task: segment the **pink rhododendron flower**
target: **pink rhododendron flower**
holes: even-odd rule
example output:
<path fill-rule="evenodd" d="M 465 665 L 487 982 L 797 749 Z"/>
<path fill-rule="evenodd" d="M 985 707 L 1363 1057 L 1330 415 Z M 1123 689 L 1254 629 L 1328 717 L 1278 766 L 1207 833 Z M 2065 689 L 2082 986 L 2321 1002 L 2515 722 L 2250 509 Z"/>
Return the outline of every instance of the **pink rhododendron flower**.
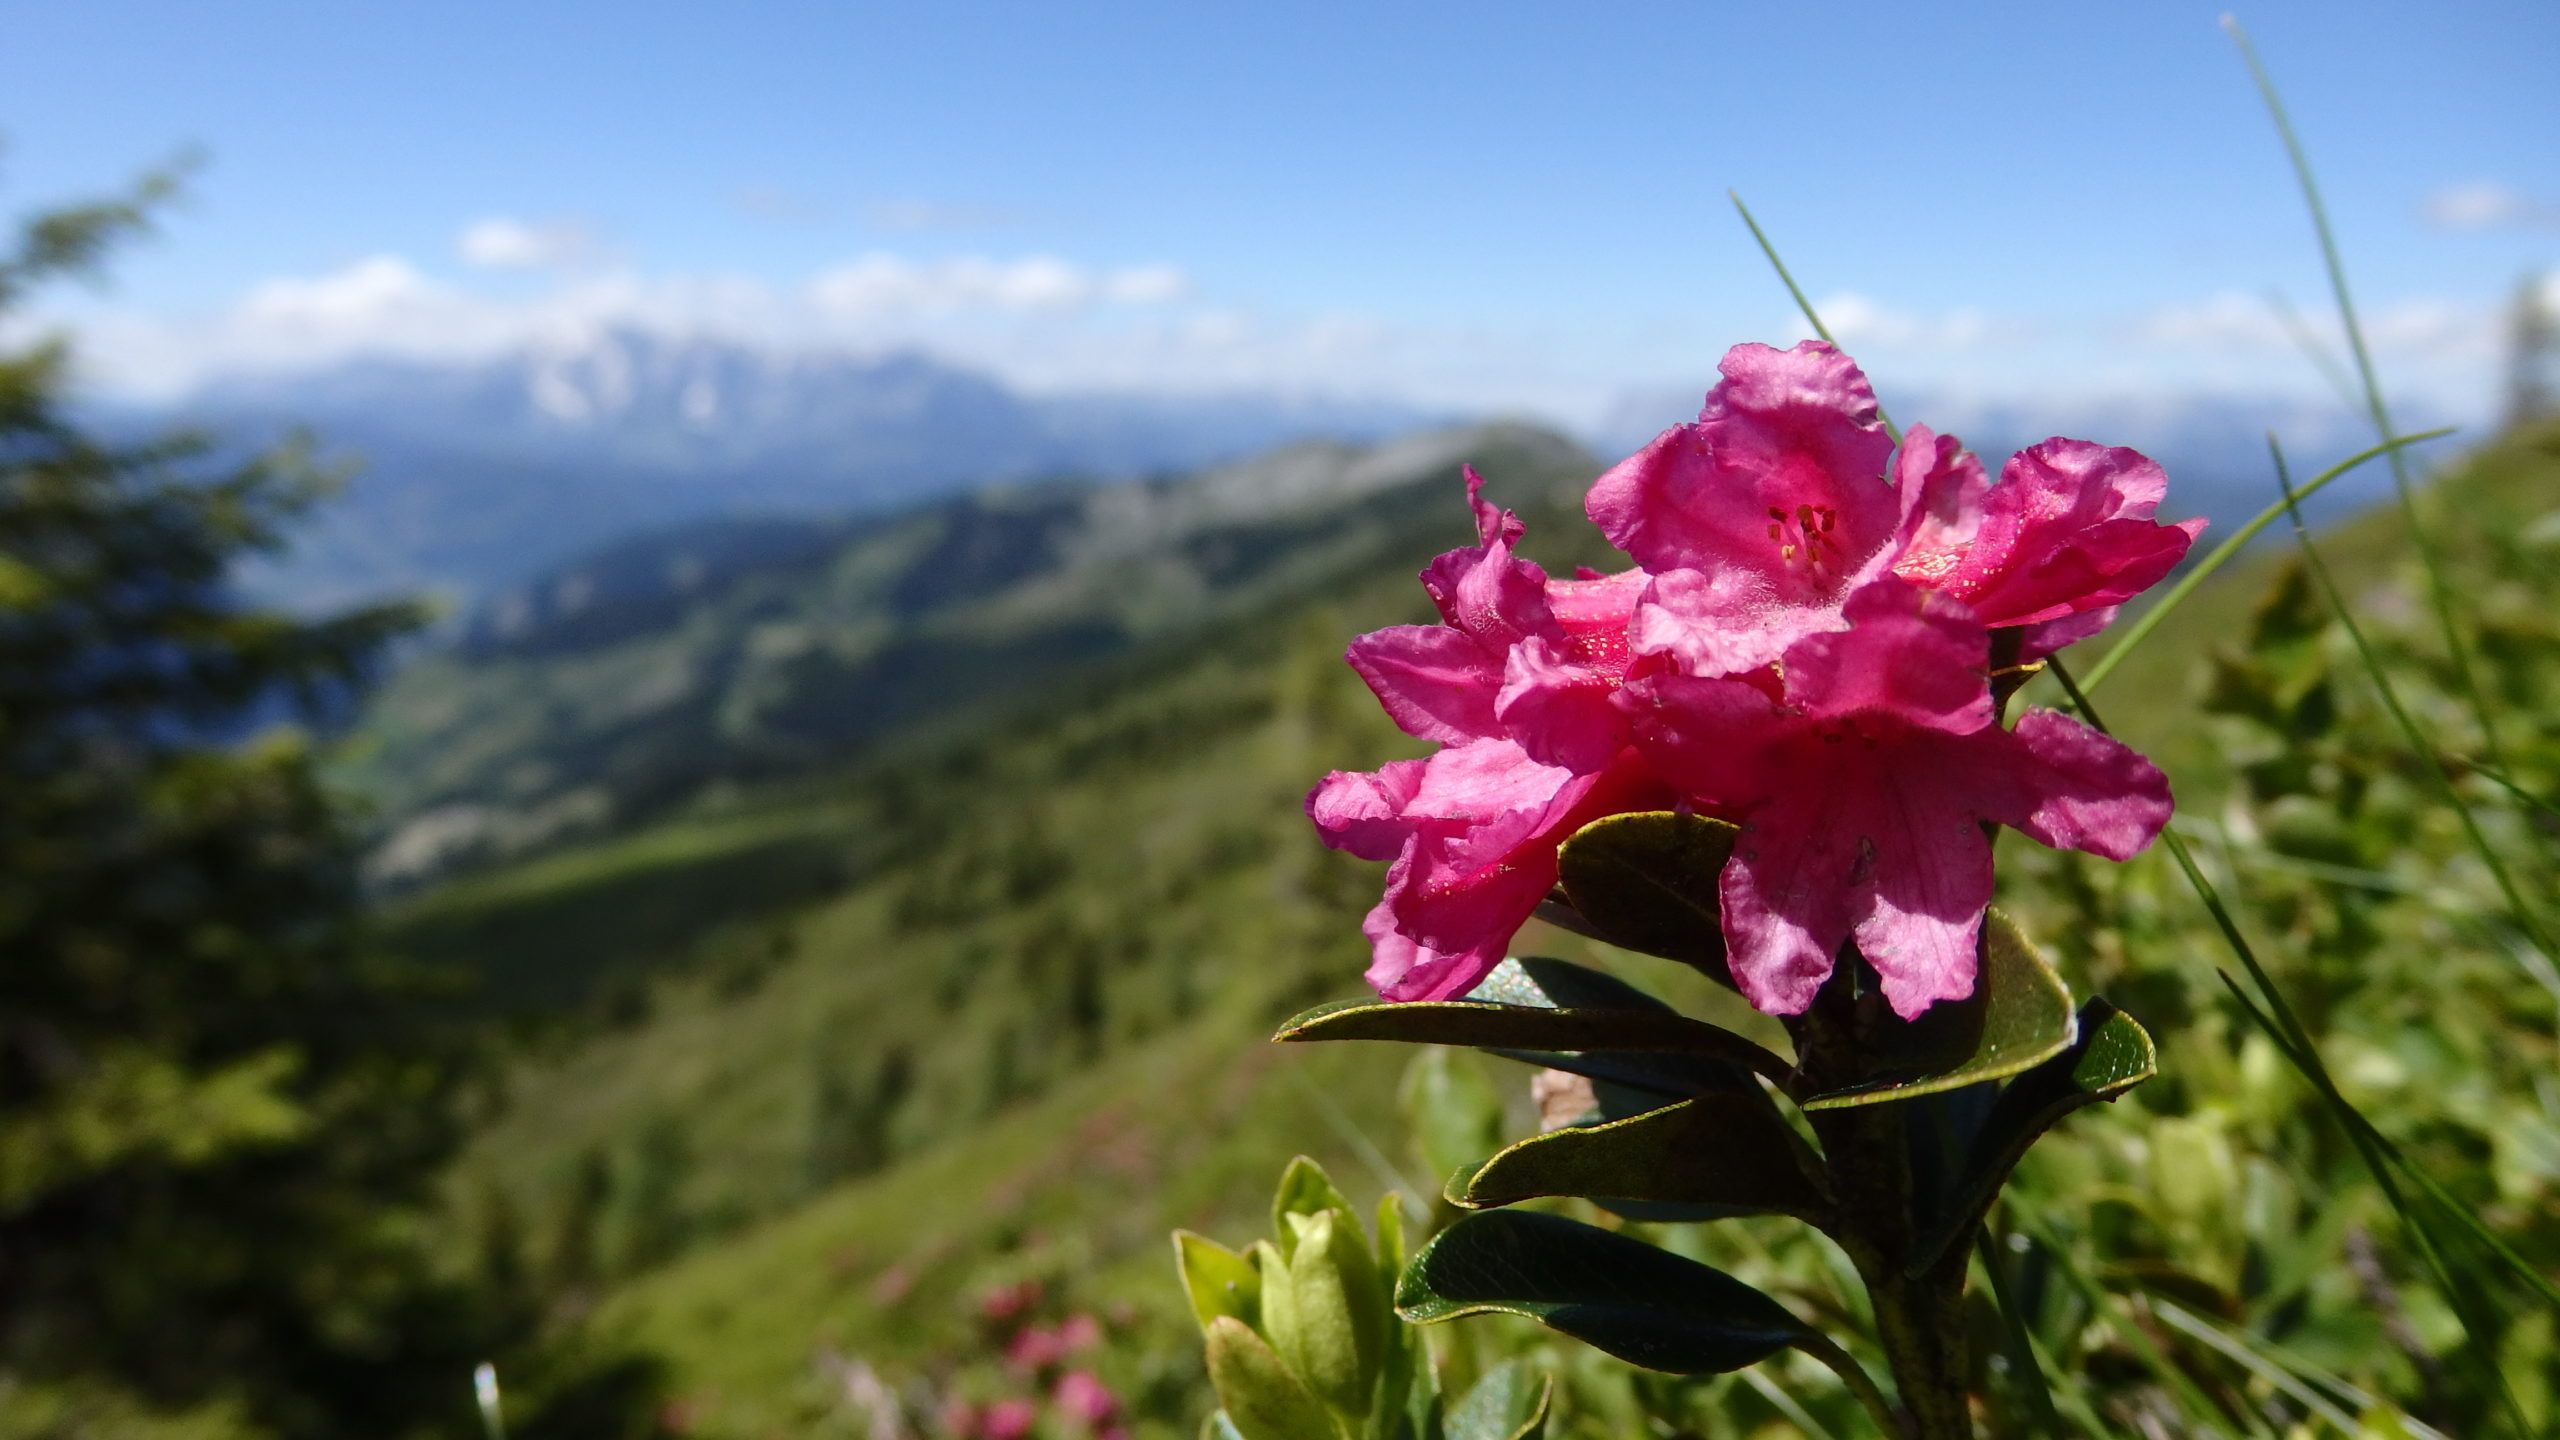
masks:
<path fill-rule="evenodd" d="M 1892 573 L 1963 600 L 1988 627 L 2027 626 L 2029 658 L 2097 632 L 2120 604 L 2150 587 L 2177 565 L 2205 524 L 2198 518 L 2167 526 L 2152 520 L 2168 483 L 2160 466 L 2134 451 L 2056 437 L 2019 452 L 2005 464 L 1999 485 L 1989 484 L 1978 461 L 1952 440 L 1916 425 L 1906 435 L 1896 475 L 1910 508 Z"/>
<path fill-rule="evenodd" d="M 1037 1410 L 1030 1400 L 1016 1398 L 996 1402 L 985 1410 L 980 1420 L 980 1440 L 1026 1440 L 1036 1424 Z"/>
<path fill-rule="evenodd" d="M 1464 994 L 1502 961 L 1510 939 L 1557 881 L 1556 849 L 1576 830 L 1603 815 L 1664 806 L 1673 798 L 1632 750 L 1622 751 L 1608 768 L 1588 775 L 1538 763 L 1510 740 L 1486 739 L 1448 747 L 1428 759 L 1392 762 L 1375 773 L 1333 772 L 1308 796 L 1307 811 L 1325 842 L 1367 859 L 1391 861 L 1384 897 L 1363 923 L 1374 952 L 1367 979 L 1385 999 L 1445 999 Z"/>
<path fill-rule="evenodd" d="M 1443 999 L 1464 993 L 1500 962 L 1511 937 L 1556 881 L 1556 846 L 1592 818 L 1669 799 L 1627 749 L 1629 717 L 1609 701 L 1628 671 L 1627 624 L 1647 578 L 1640 572 L 1557 581 L 1511 551 L 1523 528 L 1516 516 L 1482 500 L 1480 476 L 1465 472 L 1480 544 L 1439 556 L 1421 575 L 1444 620 L 1441 625 L 1392 627 L 1355 640 L 1347 657 L 1402 729 L 1445 746 L 1428 759 L 1392 762 L 1375 773 L 1331 773 L 1308 797 L 1307 810 L 1326 844 L 1391 864 L 1384 898 L 1363 923 L 1375 956 L 1367 978 L 1387 999 Z"/>
<path fill-rule="evenodd" d="M 1079 1311 L 1063 1320 L 1057 1330 L 1058 1340 L 1062 1353 L 1074 1354 L 1099 1345 L 1102 1338 L 1101 1326 L 1094 1316 Z"/>
<path fill-rule="evenodd" d="M 2031 709 L 2011 732 L 1998 726 L 1987 686 L 1988 631 L 1962 602 L 1889 576 L 1865 583 L 1844 604 L 1845 630 L 1808 634 L 1789 645 L 1777 670 L 1735 679 L 1664 673 L 1631 681 L 1618 702 L 1634 716 L 1638 749 L 1683 793 L 1742 824 L 1734 852 L 1720 879 L 1722 921 L 1733 975 L 1754 1006 L 1773 1014 L 1801 1013 L 1830 972 L 1842 941 L 1853 936 L 1897 1013 L 1911 1019 L 1934 1002 L 1972 993 L 1980 922 L 1993 893 L 1992 849 L 1981 822 L 2008 824 L 2044 844 L 2124 859 L 2147 845 L 2173 809 L 2165 777 L 2136 752 L 2066 716 Z"/>
<path fill-rule="evenodd" d="M 1494 738 L 1511 739 L 1540 762 L 1586 772 L 1601 768 L 1622 744 L 1621 721 L 1605 698 L 1628 667 L 1627 624 L 1647 580 L 1639 571 L 1553 582 L 1537 564 L 1517 558 L 1511 549 L 1524 530 L 1517 517 L 1482 500 L 1482 478 L 1469 466 L 1464 474 L 1480 544 L 1445 553 L 1422 572 L 1422 582 L 1444 618 L 1440 625 L 1389 627 L 1354 640 L 1347 657 L 1398 726 L 1417 738 L 1451 744 Z"/>
<path fill-rule="evenodd" d="M 1088 1429 L 1104 1425 L 1119 1413 L 1119 1399 L 1090 1370 L 1075 1370 L 1061 1376 L 1053 1389 L 1051 1400 L 1056 1408 Z"/>
<path fill-rule="evenodd" d="M 1031 1326 L 1018 1331 L 1007 1344 L 1005 1351 L 1005 1363 L 1017 1372 L 1032 1373 L 1058 1362 L 1067 1353 L 1058 1331 L 1039 1326 Z"/>
<path fill-rule="evenodd" d="M 1776 661 L 1799 638 L 1842 628 L 1846 601 L 1862 585 L 1885 573 L 1956 595 L 1991 628 L 2032 627 L 2024 644 L 2038 654 L 2093 632 L 2104 620 L 2071 625 L 2071 617 L 2108 610 L 2157 581 L 2182 558 L 2202 522 L 2159 525 L 2152 518 L 2166 485 L 2158 466 L 2132 451 L 2052 439 L 2011 458 L 1996 486 L 1956 441 L 1915 425 L 1896 454 L 1866 377 L 1844 354 L 1811 340 L 1788 351 L 1747 344 L 1729 350 L 1697 422 L 1674 427 L 1596 481 L 1586 504 L 1593 521 L 1655 577 L 1631 625 L 1635 650 L 1674 656 L 1685 673 L 1709 677 L 1745 672 Z"/>

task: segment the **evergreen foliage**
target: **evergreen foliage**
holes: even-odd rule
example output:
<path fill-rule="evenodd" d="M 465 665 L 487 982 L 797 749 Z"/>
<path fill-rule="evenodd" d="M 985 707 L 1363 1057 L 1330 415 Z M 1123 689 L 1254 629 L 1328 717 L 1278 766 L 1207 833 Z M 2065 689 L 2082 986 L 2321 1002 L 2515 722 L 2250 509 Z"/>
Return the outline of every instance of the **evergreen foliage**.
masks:
<path fill-rule="evenodd" d="M 439 1260 L 416 1223 L 460 1131 L 466 1052 L 434 1023 L 429 974 L 380 961 L 363 942 L 349 816 L 317 776 L 310 731 L 347 715 L 388 641 L 418 623 L 414 606 L 384 603 L 311 621 L 243 604 L 230 582 L 240 561 L 278 546 L 288 523 L 328 491 L 334 478 L 299 441 L 241 459 L 190 433 L 123 444 L 91 434 L 68 409 L 68 349 L 43 340 L 0 355 L 0 953 L 0 1372 L 14 1392 L 1 1432 L 124 1434 L 175 1412 L 259 1435 L 394 1435 L 466 1421 L 470 1364 L 527 1332 L 533 1318 L 503 1285 Z M 91 270 L 171 192 L 163 177 L 123 200 L 38 217 L 0 264 L 0 309 L 46 282 Z"/>

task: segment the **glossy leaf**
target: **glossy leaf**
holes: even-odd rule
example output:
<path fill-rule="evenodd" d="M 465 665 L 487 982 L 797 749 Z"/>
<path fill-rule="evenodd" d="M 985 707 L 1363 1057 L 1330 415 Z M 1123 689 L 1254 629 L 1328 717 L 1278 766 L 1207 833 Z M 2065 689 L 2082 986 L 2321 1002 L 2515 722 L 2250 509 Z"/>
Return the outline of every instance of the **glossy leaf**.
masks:
<path fill-rule="evenodd" d="M 1543 1008 L 1471 1001 L 1390 1003 L 1355 1001 L 1316 1007 L 1288 1021 L 1273 1038 L 1280 1041 L 1373 1040 L 1538 1051 L 1661 1051 L 1704 1055 L 1783 1079 L 1792 1068 L 1759 1045 L 1739 1035 L 1666 1009 Z"/>
<path fill-rule="evenodd" d="M 1766 1102 L 1716 1094 L 1597 1125 L 1577 1125 L 1521 1141 L 1486 1161 L 1451 1199 L 1468 1208 L 1485 1208 L 1546 1196 L 1574 1196 L 1623 1201 L 1714 1205 L 1729 1213 L 1777 1213 L 1812 1219 L 1828 1210 L 1819 1158 Z"/>
<path fill-rule="evenodd" d="M 1982 930 L 1981 963 L 1973 995 L 1962 1001 L 1940 1002 L 1911 1022 L 1900 1021 L 1872 991 L 1855 1002 L 1840 1052 L 1854 1056 L 1862 1068 L 1858 1080 L 1802 1099 L 1802 1109 L 1813 1111 L 1884 1102 L 1943 1092 L 2019 1074 L 2053 1058 L 2074 1044 L 2076 1027 L 2068 986 L 2011 920 L 1997 909 L 1988 912 Z M 1805 1021 L 1825 1023 L 1810 1013 Z"/>
<path fill-rule="evenodd" d="M 1553 1377 L 1533 1370 L 1525 1360 L 1511 1359 L 1491 1367 L 1447 1413 L 1444 1424 L 1445 1440 L 1538 1440 L 1543 1435 L 1553 1393 Z"/>
<path fill-rule="evenodd" d="M 1547 1009 L 1646 1010 L 1674 1014 L 1670 1005 L 1619 978 L 1590 967 L 1550 957 L 1508 957 L 1463 998 L 1469 1001 Z"/>
<path fill-rule="evenodd" d="M 1190 1231 L 1176 1231 L 1173 1237 L 1178 1268 L 1195 1316 L 1205 1330 L 1218 1315 L 1231 1316 L 1251 1326 L 1259 1321 L 1261 1278 L 1253 1260 Z"/>
<path fill-rule="evenodd" d="M 1722 1031 L 1733 1054 L 1746 1050 L 1754 1057 L 1740 1064 L 1700 1052 L 1608 1050 L 1577 1051 L 1489 1047 L 1494 1054 L 1547 1068 L 1558 1068 L 1676 1099 L 1709 1092 L 1759 1093 L 1749 1070 L 1788 1075 L 1786 1063 L 1739 1036 Z M 1604 972 L 1550 957 L 1507 959 L 1466 997 L 1467 1001 L 1556 1010 L 1646 1011 L 1676 1016 L 1666 1003 Z"/>
<path fill-rule="evenodd" d="M 2144 1028 L 2103 998 L 2092 998 L 2079 1013 L 2079 1038 L 2069 1049 L 2011 1081 L 1975 1133 L 1943 1213 L 1915 1250 L 1911 1268 L 1917 1274 L 1963 1238 L 1988 1211 L 2016 1163 L 2040 1136 L 2070 1112 L 2093 1103 L 2114 1100 L 2156 1073 L 2156 1048 Z"/>
<path fill-rule="evenodd" d="M 1772 1299 L 1722 1272 L 1613 1232 L 1538 1212 L 1498 1211 L 1464 1217 L 1423 1248 L 1398 1283 L 1397 1311 L 1414 1323 L 1432 1323 L 1480 1313 L 1518 1313 L 1637 1366 L 1674 1373 L 1721 1373 L 1743 1368 L 1785 1348 L 1806 1333 L 1804 1326 Z"/>
<path fill-rule="evenodd" d="M 1338 1440 L 1339 1433 L 1323 1403 L 1288 1370 L 1272 1347 L 1239 1320 L 1222 1316 L 1212 1321 L 1207 1334 L 1207 1369 L 1231 1425 L 1246 1440 Z"/>
<path fill-rule="evenodd" d="M 1723 821 L 1661 810 L 1610 816 L 1582 827 L 1558 851 L 1560 884 L 1575 910 L 1595 934 L 1621 947 L 1686 962 L 1729 986 L 1731 982 L 1720 920 L 1719 876 L 1732 851 L 1736 827 Z"/>
<path fill-rule="evenodd" d="M 1284 1257 L 1291 1253 L 1293 1232 L 1286 1218 L 1291 1214 L 1314 1215 L 1332 1209 L 1354 1214 L 1350 1204 L 1318 1163 L 1301 1154 L 1289 1163 L 1274 1194 L 1272 1213 L 1272 1233 Z"/>

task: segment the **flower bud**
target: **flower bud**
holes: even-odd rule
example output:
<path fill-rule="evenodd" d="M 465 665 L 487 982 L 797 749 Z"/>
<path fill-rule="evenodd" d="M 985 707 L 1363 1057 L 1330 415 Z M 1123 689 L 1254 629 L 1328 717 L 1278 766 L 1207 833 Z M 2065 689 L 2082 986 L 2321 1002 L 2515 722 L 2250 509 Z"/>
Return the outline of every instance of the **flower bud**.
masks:
<path fill-rule="evenodd" d="M 1340 1414 L 1358 1420 L 1370 1410 L 1386 1338 L 1386 1294 L 1359 1222 L 1344 1210 L 1327 1210 L 1315 1215 L 1289 1214 L 1292 1242 L 1288 1258 L 1275 1271 L 1276 1252 L 1264 1258 L 1263 1330 L 1275 1351 L 1306 1386 Z"/>
<path fill-rule="evenodd" d="M 1207 1327 L 1207 1368 L 1226 1415 L 1243 1440 L 1338 1440 L 1339 1432 L 1322 1403 L 1291 1372 L 1269 1344 L 1233 1316 L 1215 1316 Z"/>

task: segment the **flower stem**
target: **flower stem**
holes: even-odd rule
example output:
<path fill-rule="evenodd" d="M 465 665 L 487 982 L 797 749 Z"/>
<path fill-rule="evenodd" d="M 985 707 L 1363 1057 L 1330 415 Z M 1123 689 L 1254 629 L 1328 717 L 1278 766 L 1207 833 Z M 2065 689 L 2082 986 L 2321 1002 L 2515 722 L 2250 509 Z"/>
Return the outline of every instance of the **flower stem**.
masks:
<path fill-rule="evenodd" d="M 1969 1247 L 1948 1246 L 1948 1253 L 1917 1273 L 1909 1267 L 1918 1231 L 1913 1146 L 1930 1138 L 1915 1133 L 1920 1110 L 1936 1100 L 1930 1098 L 1817 1112 L 1812 1118 L 1829 1161 L 1837 1203 L 1835 1236 L 1855 1265 L 1869 1293 L 1879 1337 L 1900 1398 L 1894 1432 L 1908 1440 L 1972 1440 L 1974 1433 L 1967 1390 L 1973 1360 L 1961 1308 Z"/>

